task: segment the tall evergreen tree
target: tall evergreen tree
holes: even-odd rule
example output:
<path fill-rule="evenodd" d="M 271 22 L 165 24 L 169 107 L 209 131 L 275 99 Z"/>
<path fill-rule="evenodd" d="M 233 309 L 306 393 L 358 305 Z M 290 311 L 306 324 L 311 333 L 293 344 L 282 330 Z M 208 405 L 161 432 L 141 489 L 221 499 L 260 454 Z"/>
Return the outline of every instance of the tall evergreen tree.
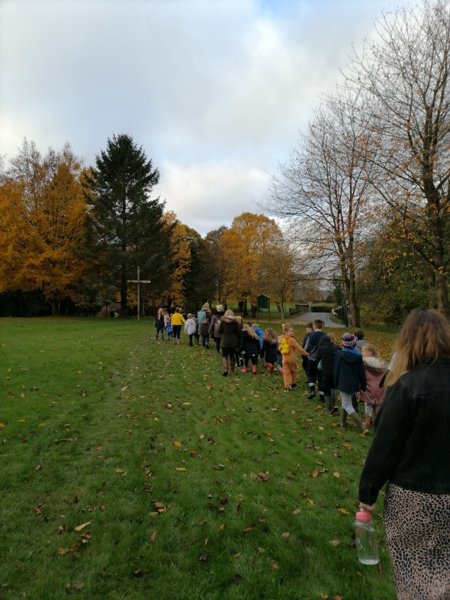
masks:
<path fill-rule="evenodd" d="M 140 265 L 142 278 L 151 278 L 152 286 L 162 286 L 168 272 L 170 256 L 169 232 L 164 228 L 163 217 L 164 203 L 158 198 L 150 200 L 150 195 L 160 176 L 158 169 L 154 168 L 142 148 L 137 146 L 131 137 L 123 133 L 108 139 L 106 150 L 96 157 L 96 165 L 86 177 L 86 197 L 89 209 L 88 222 L 88 250 L 97 279 L 97 288 L 120 290 L 120 300 L 123 314 L 127 313 L 127 303 L 128 279 L 135 278 L 136 268 Z"/>

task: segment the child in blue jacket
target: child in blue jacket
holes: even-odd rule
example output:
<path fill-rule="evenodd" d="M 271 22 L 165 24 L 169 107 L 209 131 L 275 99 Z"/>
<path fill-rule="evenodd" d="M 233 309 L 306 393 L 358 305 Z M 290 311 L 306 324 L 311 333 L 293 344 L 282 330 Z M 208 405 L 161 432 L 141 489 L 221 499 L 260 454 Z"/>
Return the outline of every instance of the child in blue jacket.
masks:
<path fill-rule="evenodd" d="M 342 350 L 336 353 L 334 374 L 335 388 L 339 391 L 342 404 L 340 415 L 340 426 L 345 427 L 347 415 L 354 421 L 363 434 L 367 431 L 359 416 L 354 409 L 352 402 L 352 396 L 358 392 L 366 390 L 366 381 L 364 365 L 361 354 L 356 348 L 357 337 L 347 332 L 342 335 Z"/>

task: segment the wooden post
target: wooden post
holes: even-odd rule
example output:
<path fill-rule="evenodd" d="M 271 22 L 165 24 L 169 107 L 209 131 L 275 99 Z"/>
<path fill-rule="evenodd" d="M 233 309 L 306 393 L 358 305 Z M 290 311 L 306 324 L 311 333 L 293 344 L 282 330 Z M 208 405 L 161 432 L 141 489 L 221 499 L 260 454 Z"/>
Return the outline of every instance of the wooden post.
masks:
<path fill-rule="evenodd" d="M 141 280 L 140 277 L 140 268 L 138 265 L 137 270 L 137 279 L 135 280 L 128 280 L 128 283 L 136 283 L 137 285 L 137 320 L 140 320 L 140 288 L 141 284 L 150 284 L 152 280 Z"/>

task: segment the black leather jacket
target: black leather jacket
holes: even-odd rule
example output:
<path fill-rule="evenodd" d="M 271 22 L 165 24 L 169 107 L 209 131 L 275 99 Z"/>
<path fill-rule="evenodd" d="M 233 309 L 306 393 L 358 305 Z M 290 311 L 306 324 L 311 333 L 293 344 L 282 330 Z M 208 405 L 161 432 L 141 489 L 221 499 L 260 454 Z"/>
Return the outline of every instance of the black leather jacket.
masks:
<path fill-rule="evenodd" d="M 450 494 L 450 359 L 443 359 L 432 363 L 422 365 L 403 375 L 387 392 L 385 400 L 377 416 L 375 434 L 361 475 L 359 489 L 359 501 L 373 505 L 382 486 L 388 481 L 404 488 L 421 492 L 437 494 Z"/>

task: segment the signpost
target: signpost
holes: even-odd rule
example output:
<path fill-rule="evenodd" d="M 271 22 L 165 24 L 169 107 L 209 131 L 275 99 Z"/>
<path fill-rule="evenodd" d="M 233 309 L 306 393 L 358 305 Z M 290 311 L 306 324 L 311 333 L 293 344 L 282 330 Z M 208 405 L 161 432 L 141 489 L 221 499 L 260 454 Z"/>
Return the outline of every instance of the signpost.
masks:
<path fill-rule="evenodd" d="M 127 280 L 128 283 L 136 283 L 137 285 L 137 319 L 140 320 L 140 288 L 141 284 L 150 284 L 152 280 L 141 280 L 140 277 L 140 268 L 138 265 L 137 270 L 137 279 L 135 280 Z"/>
<path fill-rule="evenodd" d="M 266 295 L 263 294 L 257 297 L 257 302 L 258 312 L 262 309 L 268 309 L 268 316 L 269 326 L 270 324 L 270 297 Z"/>

